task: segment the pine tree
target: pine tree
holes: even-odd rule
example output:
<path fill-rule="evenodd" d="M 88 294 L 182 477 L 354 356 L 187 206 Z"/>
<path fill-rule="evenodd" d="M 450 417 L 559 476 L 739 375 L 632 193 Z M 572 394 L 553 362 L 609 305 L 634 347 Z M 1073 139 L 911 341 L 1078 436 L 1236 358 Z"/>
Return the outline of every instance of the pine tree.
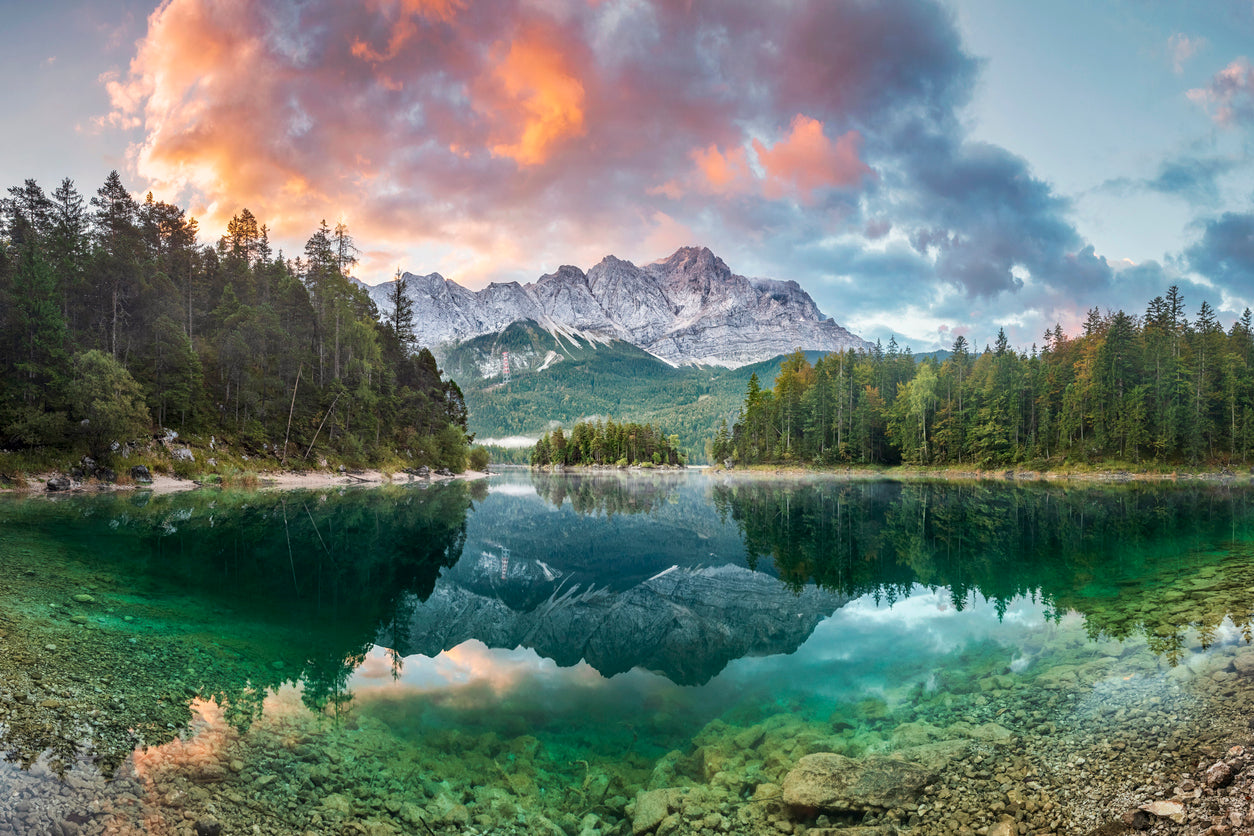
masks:
<path fill-rule="evenodd" d="M 408 352 L 415 342 L 414 325 L 413 303 L 406 293 L 407 287 L 407 280 L 398 267 L 393 285 L 388 292 L 388 299 L 390 310 L 390 323 L 393 331 L 403 350 Z"/>

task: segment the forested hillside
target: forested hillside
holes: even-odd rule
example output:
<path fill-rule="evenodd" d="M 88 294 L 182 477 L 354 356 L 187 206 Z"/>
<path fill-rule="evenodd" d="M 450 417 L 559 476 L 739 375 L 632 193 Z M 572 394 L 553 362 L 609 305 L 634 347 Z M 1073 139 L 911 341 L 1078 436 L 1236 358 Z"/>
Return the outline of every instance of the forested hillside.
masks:
<path fill-rule="evenodd" d="M 772 378 L 780 368 L 781 358 L 734 369 L 721 367 L 671 366 L 629 343 L 588 344 L 557 340 L 534 323 L 513 323 L 500 334 L 468 340 L 453 350 L 444 362 L 447 369 L 462 383 L 470 418 L 470 427 L 480 439 L 516 435 L 540 436 L 558 422 L 569 428 L 580 419 L 615 416 L 620 420 L 655 424 L 678 436 L 678 447 L 689 463 L 706 462 L 708 442 L 721 422 L 736 414 L 751 374 Z M 516 366 L 511 383 L 504 385 L 499 377 L 481 378 L 476 364 L 490 357 L 499 358 L 502 349 L 510 350 L 512 360 L 525 353 L 536 357 L 530 368 Z M 514 460 L 522 464 L 529 460 L 529 452 L 519 451 Z M 817 352 L 806 352 L 812 360 L 822 355 Z M 538 369 L 550 352 L 549 361 L 544 369 Z M 497 450 L 493 455 L 508 456 L 510 452 Z"/>
<path fill-rule="evenodd" d="M 961 336 L 946 359 L 929 358 L 918 364 L 908 351 L 830 354 L 812 364 L 800 353 L 787 359 L 770 390 L 751 379 L 740 417 L 732 428 L 721 427 L 710 451 L 719 460 L 732 457 L 741 462 L 794 462 L 997 466 L 1021 463 L 1040 465 L 1154 461 L 1165 464 L 1246 463 L 1254 450 L 1254 328 L 1249 309 L 1225 331 L 1206 301 L 1190 321 L 1179 289 L 1175 287 L 1150 302 L 1144 316 L 1090 311 L 1081 335 L 1069 336 L 1058 326 L 1045 334 L 1043 346 L 1024 353 L 1011 348 L 1002 332 L 995 344 L 976 354 Z"/>
<path fill-rule="evenodd" d="M 429 351 L 414 352 L 404 315 L 383 326 L 364 290 L 347 277 L 357 251 L 345 225 L 319 225 L 295 259 L 271 249 L 266 225 L 242 208 L 213 246 L 197 244 L 198 224 L 180 207 L 148 198 L 137 203 L 114 171 L 88 201 L 68 178 L 49 195 L 32 179 L 9 190 L 0 205 L 0 447 L 10 450 L 86 451 L 101 456 L 119 444 L 174 430 L 182 435 L 214 436 L 243 455 L 294 464 L 324 456 L 360 464 L 391 459 L 462 469 L 467 446 L 465 406 L 457 384 L 443 380 Z"/>

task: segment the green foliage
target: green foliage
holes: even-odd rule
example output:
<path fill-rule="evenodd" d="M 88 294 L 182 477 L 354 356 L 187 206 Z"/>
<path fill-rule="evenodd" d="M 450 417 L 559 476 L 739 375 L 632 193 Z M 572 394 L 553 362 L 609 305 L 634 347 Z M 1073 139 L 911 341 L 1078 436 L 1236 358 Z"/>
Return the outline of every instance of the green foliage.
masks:
<path fill-rule="evenodd" d="M 1195 322 L 1189 323 L 1176 287 L 1150 302 L 1144 317 L 1090 310 L 1081 337 L 1067 337 L 1058 326 L 1045 334 L 1044 348 L 1024 353 L 1011 349 L 1003 331 L 993 346 L 974 356 L 963 337 L 957 338 L 951 352 L 919 361 L 890 341 L 887 350 L 835 353 L 813 361 L 799 353 L 784 359 L 770 392 L 751 377 L 730 441 L 733 458 L 743 463 L 778 462 L 1001 466 L 1025 463 L 1036 466 L 1106 462 L 1221 463 L 1247 462 L 1254 447 L 1254 317 L 1248 312 L 1225 333 L 1204 301 Z M 728 450 L 728 438 L 716 431 L 709 452 Z"/>
<path fill-rule="evenodd" d="M 73 377 L 67 392 L 73 416 L 80 420 L 80 432 L 87 441 L 89 450 L 93 456 L 101 456 L 108 452 L 112 443 L 126 443 L 146 434 L 150 428 L 151 418 L 144 404 L 142 389 L 123 365 L 109 355 L 97 350 L 90 350 L 75 357 L 73 363 Z"/>
<path fill-rule="evenodd" d="M 686 462 L 676 445 L 678 439 L 675 435 L 667 436 L 651 424 L 598 422 L 580 422 L 575 425 L 568 439 L 560 426 L 543 436 L 532 450 L 530 462 L 533 467 L 552 465 L 571 466 L 587 466 L 615 463 L 620 467 L 639 464 L 647 466 L 662 465 L 682 465 Z"/>
<path fill-rule="evenodd" d="M 272 252 L 266 226 L 245 208 L 232 218 L 215 246 L 197 246 L 198 225 L 181 208 L 148 198 L 137 203 L 113 171 L 90 201 L 90 212 L 72 181 L 65 180 L 49 199 L 32 179 L 10 192 L 0 204 L 0 393 L 0 444 L 15 449 L 74 444 L 73 425 L 87 418 L 84 439 L 97 455 L 110 442 L 144 434 L 152 423 L 187 436 L 214 437 L 240 454 L 297 467 L 326 458 L 359 466 L 384 460 L 462 469 L 467 446 L 465 401 L 457 384 L 445 379 L 428 351 L 413 357 L 405 334 L 379 323 L 369 295 L 347 275 L 357 252 L 346 227 L 321 224 L 308 241 L 302 258 L 286 260 Z"/>
<path fill-rule="evenodd" d="M 511 324 L 505 331 L 464 342 L 445 359 L 445 366 L 461 384 L 469 414 L 469 430 L 481 438 L 521 435 L 537 437 L 555 420 L 567 425 L 595 416 L 609 416 L 666 427 L 678 437 L 678 446 L 689 462 L 707 461 L 706 441 L 715 434 L 721 422 L 731 422 L 739 408 L 749 376 L 756 373 L 760 379 L 773 379 L 782 361 L 776 359 L 736 369 L 716 367 L 672 367 L 632 345 L 620 342 L 595 345 L 558 340 L 531 321 Z M 512 382 L 504 386 L 499 377 L 481 378 L 478 369 L 489 361 L 499 363 L 501 350 L 511 353 Z M 515 359 L 525 354 L 538 358 L 533 365 L 540 365 L 551 351 L 554 358 L 544 370 L 522 368 Z M 812 361 L 819 353 L 806 353 Z"/>
<path fill-rule="evenodd" d="M 478 472 L 486 471 L 491 461 L 491 454 L 487 449 L 481 446 L 472 446 L 467 456 L 467 463 L 468 469 Z"/>

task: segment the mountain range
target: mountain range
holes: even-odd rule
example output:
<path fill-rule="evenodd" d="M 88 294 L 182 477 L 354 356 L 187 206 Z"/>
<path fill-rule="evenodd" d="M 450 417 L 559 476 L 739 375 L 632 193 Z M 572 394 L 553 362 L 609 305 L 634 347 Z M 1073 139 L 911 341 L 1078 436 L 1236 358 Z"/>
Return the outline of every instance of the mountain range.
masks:
<path fill-rule="evenodd" d="M 533 322 L 561 343 L 596 345 L 617 341 L 633 345 L 673 366 L 694 365 L 735 368 L 776 357 L 799 348 L 826 352 L 871 347 L 821 312 L 811 297 L 794 281 L 746 278 L 735 274 L 707 248 L 684 247 L 667 258 L 640 267 L 610 255 L 587 271 L 565 265 L 531 283 L 493 283 L 476 292 L 434 273 L 423 276 L 403 273 L 406 295 L 412 301 L 417 339 L 443 360 L 457 344 L 481 336 L 500 333 L 515 323 Z M 393 281 L 367 288 L 386 320 L 391 308 L 388 298 Z M 501 372 L 495 352 L 478 371 L 486 379 Z"/>
<path fill-rule="evenodd" d="M 849 601 L 847 597 L 810 586 L 795 592 L 771 575 L 734 565 L 672 567 L 625 590 L 612 590 L 603 586 L 570 584 L 568 576 L 542 562 L 483 553 L 478 559 L 467 557 L 443 574 L 426 601 L 412 600 L 410 617 L 381 634 L 377 641 L 407 656 L 417 654 L 433 657 L 472 638 L 497 648 L 527 647 L 565 667 L 585 661 L 606 678 L 639 666 L 661 674 L 679 685 L 702 685 L 733 661 L 744 657 L 793 653 L 810 635 L 818 623 Z M 525 607 L 506 601 L 503 592 L 539 600 Z"/>

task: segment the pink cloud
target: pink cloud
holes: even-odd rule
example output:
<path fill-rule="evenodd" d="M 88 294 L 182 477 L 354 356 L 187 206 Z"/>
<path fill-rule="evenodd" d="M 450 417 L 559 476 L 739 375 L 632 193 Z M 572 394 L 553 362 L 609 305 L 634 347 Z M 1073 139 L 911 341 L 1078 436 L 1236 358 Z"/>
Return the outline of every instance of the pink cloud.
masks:
<path fill-rule="evenodd" d="M 900 66 L 896 45 L 906 24 L 917 40 L 935 29 L 914 6 L 836 8 L 825 0 L 729 5 L 715 0 L 557 5 L 518 0 L 487 4 L 448 0 L 313 0 L 285 7 L 259 0 L 168 0 L 152 13 L 126 74 L 102 79 L 113 105 L 100 126 L 142 126 L 143 137 L 130 152 L 139 189 L 188 206 L 210 238 L 245 205 L 270 228 L 277 245 L 296 252 L 321 219 L 347 218 L 360 246 L 389 256 L 361 265 L 365 279 L 390 277 L 398 252 L 411 254 L 403 268 L 477 279 L 525 277 L 539 263 L 568 263 L 583 251 L 651 259 L 664 253 L 641 251 L 644 242 L 676 237 L 658 230 L 693 230 L 685 242 L 719 246 L 718 234 L 735 243 L 771 232 L 761 221 L 780 202 L 803 210 L 873 178 L 866 138 L 882 112 L 891 118 L 893 98 L 917 96 L 912 76 L 887 76 L 883 68 Z M 839 230 L 856 221 L 845 211 L 822 211 L 810 220 Z"/>
<path fill-rule="evenodd" d="M 1207 40 L 1203 37 L 1191 37 L 1183 33 L 1175 33 L 1169 37 L 1167 44 L 1168 53 L 1171 58 L 1174 72 L 1178 75 L 1183 72 L 1184 65 L 1202 49 L 1206 46 Z"/>
<path fill-rule="evenodd" d="M 862 136 L 855 130 L 847 131 L 833 143 L 825 134 L 823 124 L 818 120 L 799 114 L 793 119 L 789 136 L 770 147 L 755 139 L 753 145 L 765 173 L 764 193 L 770 200 L 794 195 L 803 205 L 812 202 L 816 190 L 823 188 L 853 188 L 865 177 L 874 175 L 873 170 L 862 162 L 858 155 Z"/>
<path fill-rule="evenodd" d="M 1230 128 L 1234 123 L 1254 120 L 1254 70 L 1246 58 L 1242 57 L 1233 61 L 1214 76 L 1207 87 L 1188 90 L 1187 94 L 1190 100 L 1207 108 L 1216 124 Z"/>
<path fill-rule="evenodd" d="M 712 144 L 706 148 L 700 148 L 693 151 L 691 156 L 696 166 L 698 178 L 703 190 L 717 194 L 743 193 L 754 188 L 754 177 L 749 166 L 747 154 L 743 147 L 734 147 L 725 152 L 720 151 L 716 145 Z"/>

